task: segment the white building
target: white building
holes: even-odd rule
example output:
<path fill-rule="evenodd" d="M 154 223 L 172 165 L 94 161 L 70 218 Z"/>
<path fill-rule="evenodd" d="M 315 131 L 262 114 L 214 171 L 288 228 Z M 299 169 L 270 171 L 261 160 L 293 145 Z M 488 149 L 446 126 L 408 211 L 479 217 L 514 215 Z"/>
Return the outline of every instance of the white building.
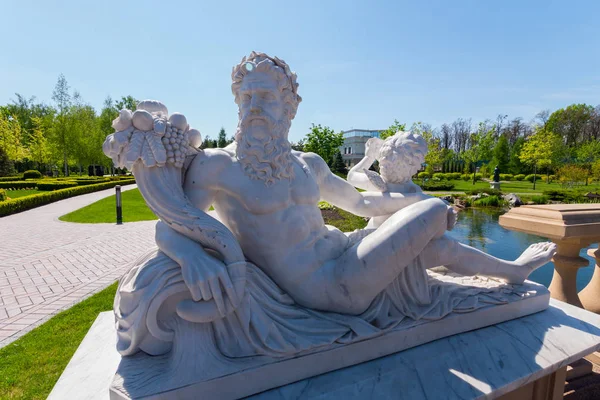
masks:
<path fill-rule="evenodd" d="M 380 137 L 380 135 L 383 130 L 375 130 L 351 129 L 351 130 L 343 132 L 344 144 L 339 148 L 343 159 L 347 167 L 351 167 L 358 163 L 364 156 L 365 152 L 365 144 L 371 137 Z"/>

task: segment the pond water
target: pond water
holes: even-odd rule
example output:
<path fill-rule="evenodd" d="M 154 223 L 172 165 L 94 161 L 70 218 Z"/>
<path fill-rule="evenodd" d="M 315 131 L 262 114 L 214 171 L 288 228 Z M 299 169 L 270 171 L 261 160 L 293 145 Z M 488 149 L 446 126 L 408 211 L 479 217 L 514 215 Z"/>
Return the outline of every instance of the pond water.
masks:
<path fill-rule="evenodd" d="M 548 240 L 539 236 L 506 230 L 498 224 L 499 217 L 507 210 L 491 209 L 468 209 L 460 212 L 458 221 L 454 229 L 447 234 L 465 243 L 500 258 L 514 260 L 531 244 Z M 593 259 L 587 255 L 587 247 L 579 254 L 590 261 L 590 266 L 579 269 L 577 277 L 577 289 L 581 290 L 587 285 L 593 273 L 594 266 Z M 553 273 L 553 263 L 548 263 L 531 274 L 529 279 L 542 284 L 548 287 L 551 281 Z M 597 243 L 589 247 L 597 248 Z"/>

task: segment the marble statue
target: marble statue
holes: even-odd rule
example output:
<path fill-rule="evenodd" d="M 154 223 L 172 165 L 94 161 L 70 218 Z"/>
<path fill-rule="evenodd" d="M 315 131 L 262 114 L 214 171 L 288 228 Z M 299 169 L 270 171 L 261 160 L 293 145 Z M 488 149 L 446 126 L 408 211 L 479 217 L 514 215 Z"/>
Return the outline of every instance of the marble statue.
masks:
<path fill-rule="evenodd" d="M 142 351 L 151 355 L 191 351 L 179 341 L 194 341 L 190 328 L 208 336 L 197 342 L 214 358 L 220 353 L 227 361 L 254 356 L 286 357 L 336 343 L 348 343 L 379 335 L 400 325 L 410 326 L 440 319 L 453 312 L 466 312 L 478 309 L 485 303 L 501 302 L 518 292 L 518 288 L 533 270 L 548 262 L 556 250 L 554 243 L 533 244 L 516 261 L 501 260 L 455 240 L 445 234 L 456 222 L 456 212 L 441 200 L 425 195 L 409 180 L 419 166 L 426 149 L 421 137 L 403 132 L 382 143 L 371 143 L 359 168 L 351 173 L 350 183 L 331 173 L 325 161 L 315 154 L 292 151 L 287 134 L 301 101 L 296 75 L 282 59 L 253 51 L 232 69 L 232 92 L 239 109 L 239 120 L 234 142 L 225 148 L 200 150 L 201 132 L 190 127 L 184 114 L 170 114 L 164 104 L 152 100 L 140 102 L 136 111 L 123 110 L 112 126 L 117 131 L 106 139 L 103 148 L 117 166 L 131 168 L 144 199 L 160 220 L 156 227 L 156 248 L 137 260 L 120 283 L 114 305 L 119 351 L 124 357 Z M 321 199 L 359 216 L 380 219 L 364 232 L 345 233 L 325 224 L 317 204 Z M 492 290 L 487 282 L 464 289 L 440 276 L 434 280 L 428 269 L 442 265 L 458 275 L 494 277 L 494 287 L 504 284 L 516 290 Z M 368 167 L 375 157 L 380 160 L 381 180 L 369 178 Z M 358 192 L 353 184 L 368 191 Z"/>
<path fill-rule="evenodd" d="M 401 131 L 384 140 L 375 137 L 368 140 L 365 145 L 365 157 L 349 171 L 347 179 L 349 183 L 363 190 L 388 193 L 393 192 L 404 194 L 422 192 L 421 188 L 412 182 L 412 177 L 417 173 L 424 161 L 427 150 L 427 145 L 424 139 L 419 135 Z M 371 217 L 366 229 L 376 229 L 393 214 Z M 381 175 L 368 169 L 378 160 Z"/>

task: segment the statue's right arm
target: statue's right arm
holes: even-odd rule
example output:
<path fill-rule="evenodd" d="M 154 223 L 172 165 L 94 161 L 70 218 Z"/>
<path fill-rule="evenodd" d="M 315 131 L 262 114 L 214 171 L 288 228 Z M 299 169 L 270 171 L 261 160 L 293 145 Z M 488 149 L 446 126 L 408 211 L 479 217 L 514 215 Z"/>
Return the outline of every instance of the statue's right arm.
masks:
<path fill-rule="evenodd" d="M 361 161 L 351 168 L 349 172 L 348 171 L 347 181 L 356 187 L 364 190 L 371 191 L 378 191 L 377 187 L 371 183 L 368 177 L 362 170 L 368 169 L 367 170 L 371 167 L 375 160 L 373 157 L 365 156 Z"/>

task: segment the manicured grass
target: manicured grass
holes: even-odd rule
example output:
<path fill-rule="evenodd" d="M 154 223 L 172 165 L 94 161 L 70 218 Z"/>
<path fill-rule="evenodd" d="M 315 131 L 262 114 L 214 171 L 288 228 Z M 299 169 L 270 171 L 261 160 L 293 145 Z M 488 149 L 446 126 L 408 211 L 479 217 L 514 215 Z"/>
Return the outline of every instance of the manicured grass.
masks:
<path fill-rule="evenodd" d="M 536 189 L 533 191 L 533 183 L 526 181 L 505 181 L 501 182 L 501 191 L 504 193 L 534 193 L 541 194 L 545 190 L 565 190 L 561 184 L 557 183 L 552 183 L 548 184 L 543 180 L 536 180 Z M 477 189 L 490 188 L 490 182 L 478 181 L 473 185 L 472 181 L 454 180 L 449 181 L 456 186 L 451 190 L 456 191 L 468 191 Z M 595 184 L 586 186 L 582 185 L 571 188 L 569 189 L 596 191 L 600 191 L 600 184 L 595 183 Z M 418 178 L 415 183 L 419 183 Z"/>
<path fill-rule="evenodd" d="M 82 208 L 60 217 L 60 221 L 79 223 L 116 223 L 116 196 L 113 195 Z M 122 192 L 123 223 L 158 219 L 153 212 L 148 208 L 138 188 Z"/>
<path fill-rule="evenodd" d="M 48 395 L 96 318 L 100 312 L 111 310 L 117 287 L 116 283 L 102 291 L 54 317 L 45 323 L 0 350 L 0 399 L 45 399 Z"/>
<path fill-rule="evenodd" d="M 17 198 L 23 197 L 40 193 L 42 193 L 43 192 L 36 189 L 21 189 L 19 190 L 8 190 L 6 191 L 7 197 L 12 199 Z"/>

